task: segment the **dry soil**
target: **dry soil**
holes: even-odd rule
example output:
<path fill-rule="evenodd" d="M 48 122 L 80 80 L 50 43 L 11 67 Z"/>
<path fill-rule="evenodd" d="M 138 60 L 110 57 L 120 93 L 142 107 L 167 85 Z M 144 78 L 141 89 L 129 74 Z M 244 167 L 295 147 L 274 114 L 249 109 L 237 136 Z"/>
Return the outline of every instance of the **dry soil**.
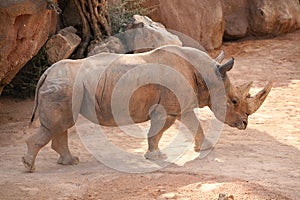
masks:
<path fill-rule="evenodd" d="M 275 80 L 275 85 L 261 108 L 254 114 L 250 116 L 248 128 L 244 131 L 225 126 L 219 139 L 213 151 L 203 159 L 198 159 L 196 154 L 189 150 L 191 155 L 176 163 L 172 163 L 166 167 L 159 170 L 147 173 L 127 173 L 112 169 L 98 161 L 87 151 L 75 129 L 71 129 L 69 140 L 70 148 L 74 155 L 79 156 L 81 162 L 75 166 L 63 166 L 56 163 L 58 156 L 48 144 L 38 155 L 36 163 L 38 170 L 34 173 L 27 173 L 21 162 L 21 158 L 26 151 L 25 139 L 36 131 L 36 126 L 28 127 L 33 103 L 32 99 L 22 100 L 5 97 L 0 97 L 0 199 L 196 199 L 217 199 L 220 193 L 231 195 L 236 199 L 300 199 L 300 193 L 300 58 L 300 30 L 286 35 L 270 39 L 227 42 L 223 46 L 228 58 L 234 56 L 236 61 L 235 68 L 229 73 L 233 83 L 242 83 L 250 80 L 254 80 L 254 88 L 252 92 L 258 91 L 270 79 Z M 105 129 L 108 140 L 126 150 L 142 155 L 146 149 L 146 140 L 125 135 L 118 129 Z M 206 130 L 209 125 L 209 118 L 210 114 L 208 109 L 202 109 L 197 112 Z M 180 124 L 176 123 L 163 137 L 161 145 L 166 144 L 174 135 L 177 130 Z M 146 130 L 149 124 L 145 123 L 140 125 Z M 116 160 L 113 154 L 111 160 Z"/>

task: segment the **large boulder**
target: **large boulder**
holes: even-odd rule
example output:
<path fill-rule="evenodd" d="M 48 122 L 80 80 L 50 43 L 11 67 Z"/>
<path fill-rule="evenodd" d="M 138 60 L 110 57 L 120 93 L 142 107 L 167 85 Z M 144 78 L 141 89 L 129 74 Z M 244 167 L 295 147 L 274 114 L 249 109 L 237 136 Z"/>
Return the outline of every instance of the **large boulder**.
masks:
<path fill-rule="evenodd" d="M 224 19 L 221 0 L 184 0 L 148 0 L 145 6 L 157 6 L 157 10 L 149 16 L 154 20 L 157 20 L 163 24 L 168 28 L 184 34 L 190 37 L 201 44 L 207 49 L 209 50 L 217 48 L 221 46 L 224 30 Z"/>
<path fill-rule="evenodd" d="M 280 0 L 250 0 L 250 13 L 251 21 L 250 19 L 251 28 L 252 32 L 256 35 L 277 35 L 295 30 L 295 29 L 300 28 L 300 7 L 299 0 L 288 0 L 284 1 Z"/>
<path fill-rule="evenodd" d="M 238 39 L 250 35 L 259 35 L 263 36 L 272 35 L 278 35 L 283 33 L 290 32 L 296 29 L 300 28 L 300 5 L 299 0 L 288 0 L 284 1 L 278 0 L 241 0 L 237 2 L 236 0 L 188 0 L 184 1 L 180 0 L 147 0 L 144 7 L 153 7 L 157 8 L 150 16 L 154 21 L 158 21 L 165 25 L 172 33 L 181 33 L 179 37 L 183 42 L 183 46 L 194 46 L 193 41 L 186 36 L 182 39 L 184 34 L 190 37 L 200 43 L 207 49 L 217 48 L 221 45 L 223 34 L 225 39 Z M 188 38 L 188 42 L 184 41 Z"/>
<path fill-rule="evenodd" d="M 236 39 L 244 37 L 250 34 L 261 36 L 276 35 L 289 32 L 294 30 L 300 27 L 300 5 L 298 0 L 290 0 L 286 1 L 276 0 L 240 0 L 238 5 L 235 0 L 222 0 L 223 2 L 225 22 L 225 28 L 224 37 L 227 39 Z"/>
<path fill-rule="evenodd" d="M 69 57 L 74 51 L 81 41 L 81 38 L 77 35 L 76 34 L 77 30 L 73 27 L 71 26 L 60 30 L 57 34 L 53 35 L 47 42 L 45 46 L 46 46 L 46 53 L 47 53 L 50 64 L 52 64 L 59 61 L 63 59 L 69 58 Z"/>
<path fill-rule="evenodd" d="M 115 53 L 122 54 L 127 53 L 126 47 L 119 38 L 114 36 L 111 36 L 97 44 L 90 46 L 88 50 L 88 55 L 86 56 L 92 56 L 101 53 L 106 52 L 111 53 Z"/>
<path fill-rule="evenodd" d="M 0 95 L 5 85 L 9 83 L 20 69 L 33 57 L 46 42 L 50 33 L 54 33 L 56 28 L 56 13 L 47 9 L 47 1 L 19 0 L 10 1 L 6 0 L 7 1 L 0 1 L 0 78 Z"/>
<path fill-rule="evenodd" d="M 91 56 L 102 52 L 119 53 L 139 53 L 147 51 L 166 45 L 175 45 L 182 46 L 181 40 L 175 35 L 167 31 L 165 27 L 162 24 L 152 21 L 149 17 L 137 15 L 134 15 L 132 21 L 128 24 L 125 32 L 122 32 L 114 36 L 109 37 L 103 41 L 95 45 L 90 45 L 88 56 Z"/>
<path fill-rule="evenodd" d="M 249 5 L 248 0 L 239 0 L 238 4 L 236 0 L 222 0 L 223 2 L 223 8 L 225 23 L 224 38 L 229 39 L 238 39 L 246 36 L 248 32 L 249 28 Z"/>
<path fill-rule="evenodd" d="M 118 36 L 124 41 L 128 52 L 142 52 L 157 48 L 164 45 L 175 45 L 182 46 L 182 43 L 179 38 L 175 35 L 171 33 L 166 30 L 165 26 L 160 23 L 152 21 L 149 17 L 137 15 L 134 15 L 133 18 L 132 23 L 129 24 L 126 31 Z"/>

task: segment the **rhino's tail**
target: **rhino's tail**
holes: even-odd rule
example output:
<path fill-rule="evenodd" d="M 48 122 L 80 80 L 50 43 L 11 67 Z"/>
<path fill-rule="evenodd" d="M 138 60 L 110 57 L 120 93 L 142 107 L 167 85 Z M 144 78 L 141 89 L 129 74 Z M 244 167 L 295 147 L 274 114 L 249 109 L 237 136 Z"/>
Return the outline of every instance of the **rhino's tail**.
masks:
<path fill-rule="evenodd" d="M 35 115 L 36 112 L 38 107 L 39 91 L 40 88 L 43 84 L 44 83 L 47 76 L 47 72 L 46 74 L 47 70 L 45 73 L 43 73 L 38 82 L 36 88 L 35 92 L 34 107 L 32 113 L 31 119 L 30 122 L 31 123 L 34 121 Z"/>

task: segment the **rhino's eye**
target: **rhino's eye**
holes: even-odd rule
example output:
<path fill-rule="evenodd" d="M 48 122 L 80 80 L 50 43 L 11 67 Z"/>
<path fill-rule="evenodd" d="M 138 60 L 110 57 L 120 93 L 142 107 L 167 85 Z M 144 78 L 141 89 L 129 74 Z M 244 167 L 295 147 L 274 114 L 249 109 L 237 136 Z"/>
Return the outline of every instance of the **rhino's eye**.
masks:
<path fill-rule="evenodd" d="M 239 104 L 238 103 L 238 100 L 234 99 L 232 99 L 232 103 L 235 105 Z"/>

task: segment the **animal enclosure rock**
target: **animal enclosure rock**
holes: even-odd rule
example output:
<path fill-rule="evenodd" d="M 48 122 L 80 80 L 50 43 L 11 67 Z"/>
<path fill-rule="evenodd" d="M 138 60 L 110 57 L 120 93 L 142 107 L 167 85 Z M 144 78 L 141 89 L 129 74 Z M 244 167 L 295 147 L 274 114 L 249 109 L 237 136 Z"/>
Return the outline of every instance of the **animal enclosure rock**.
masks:
<path fill-rule="evenodd" d="M 166 45 L 175 45 L 182 46 L 182 43 L 179 38 L 175 35 L 171 33 L 166 30 L 165 26 L 160 23 L 152 21 L 151 19 L 145 16 L 135 15 L 134 14 L 132 23 L 128 25 L 127 30 L 122 34 L 117 37 L 124 38 L 128 52 L 143 52 L 160 47 Z"/>
<path fill-rule="evenodd" d="M 290 0 L 286 1 L 276 0 L 252 0 L 250 4 L 250 15 L 251 19 L 250 21 L 252 32 L 257 35 L 277 35 L 289 32 L 294 30 L 300 28 L 300 7 L 299 0 Z"/>
<path fill-rule="evenodd" d="M 249 17 L 249 5 L 248 0 L 240 0 L 238 3 L 234 0 L 223 0 L 223 7 L 225 23 L 224 38 L 229 39 L 236 39 L 241 38 L 246 36 L 249 26 L 249 21 L 248 23 Z"/>
<path fill-rule="evenodd" d="M 92 46 L 90 44 L 88 56 L 92 56 L 97 54 L 100 53 L 105 52 L 114 53 L 118 53 L 123 54 L 121 53 L 126 53 L 126 48 L 119 38 L 117 37 L 112 36 L 110 37 L 109 37 L 105 40 L 99 43 Z"/>
<path fill-rule="evenodd" d="M 131 23 L 128 24 L 125 32 L 122 32 L 114 36 L 109 37 L 103 41 L 97 44 L 90 46 L 88 56 L 91 56 L 102 52 L 117 53 L 122 54 L 130 52 L 139 53 L 147 51 L 166 45 L 175 45 L 182 46 L 181 40 L 175 35 L 167 31 L 165 27 L 161 24 L 153 21 L 149 18 L 145 16 L 134 15 Z"/>
<path fill-rule="evenodd" d="M 196 41 L 203 45 L 205 49 L 209 50 L 217 48 L 221 46 L 224 30 L 224 18 L 223 13 L 222 4 L 220 0 L 188 0 L 184 1 L 180 0 L 148 0 L 147 5 L 157 5 L 157 11 L 149 15 L 155 20 L 157 20 L 163 24 L 168 28 L 184 34 L 192 38 Z"/>
<path fill-rule="evenodd" d="M 74 51 L 79 44 L 81 40 L 81 38 L 75 34 L 77 30 L 73 27 L 68 27 L 61 30 L 55 35 L 50 38 L 46 44 L 46 52 L 51 63 L 54 63 L 58 61 L 69 57 Z"/>
<path fill-rule="evenodd" d="M 202 1 L 192 0 L 183 1 L 177 0 L 147 0 L 143 7 L 153 7 L 157 8 L 150 16 L 153 20 L 161 22 L 168 28 L 184 34 L 192 38 L 201 44 L 208 50 L 220 47 L 222 43 L 222 38 L 231 39 L 237 39 L 245 37 L 249 35 L 257 35 L 261 36 L 276 35 L 293 31 L 300 28 L 300 5 L 299 0 L 290 0 L 286 1 L 276 0 L 242 0 L 238 1 L 230 0 L 214 0 L 210 1 L 206 0 Z M 181 38 L 182 34 L 177 36 L 179 36 L 184 46 L 195 46 Z"/>
<path fill-rule="evenodd" d="M 47 1 L 18 0 L 10 1 L 4 0 L 6 1 L 0 1 L 0 76 L 0 95 L 5 85 L 6 85 L 12 80 L 17 73 L 39 50 L 43 46 L 47 40 L 49 35 L 55 33 L 56 23 L 56 12 L 47 9 Z"/>

